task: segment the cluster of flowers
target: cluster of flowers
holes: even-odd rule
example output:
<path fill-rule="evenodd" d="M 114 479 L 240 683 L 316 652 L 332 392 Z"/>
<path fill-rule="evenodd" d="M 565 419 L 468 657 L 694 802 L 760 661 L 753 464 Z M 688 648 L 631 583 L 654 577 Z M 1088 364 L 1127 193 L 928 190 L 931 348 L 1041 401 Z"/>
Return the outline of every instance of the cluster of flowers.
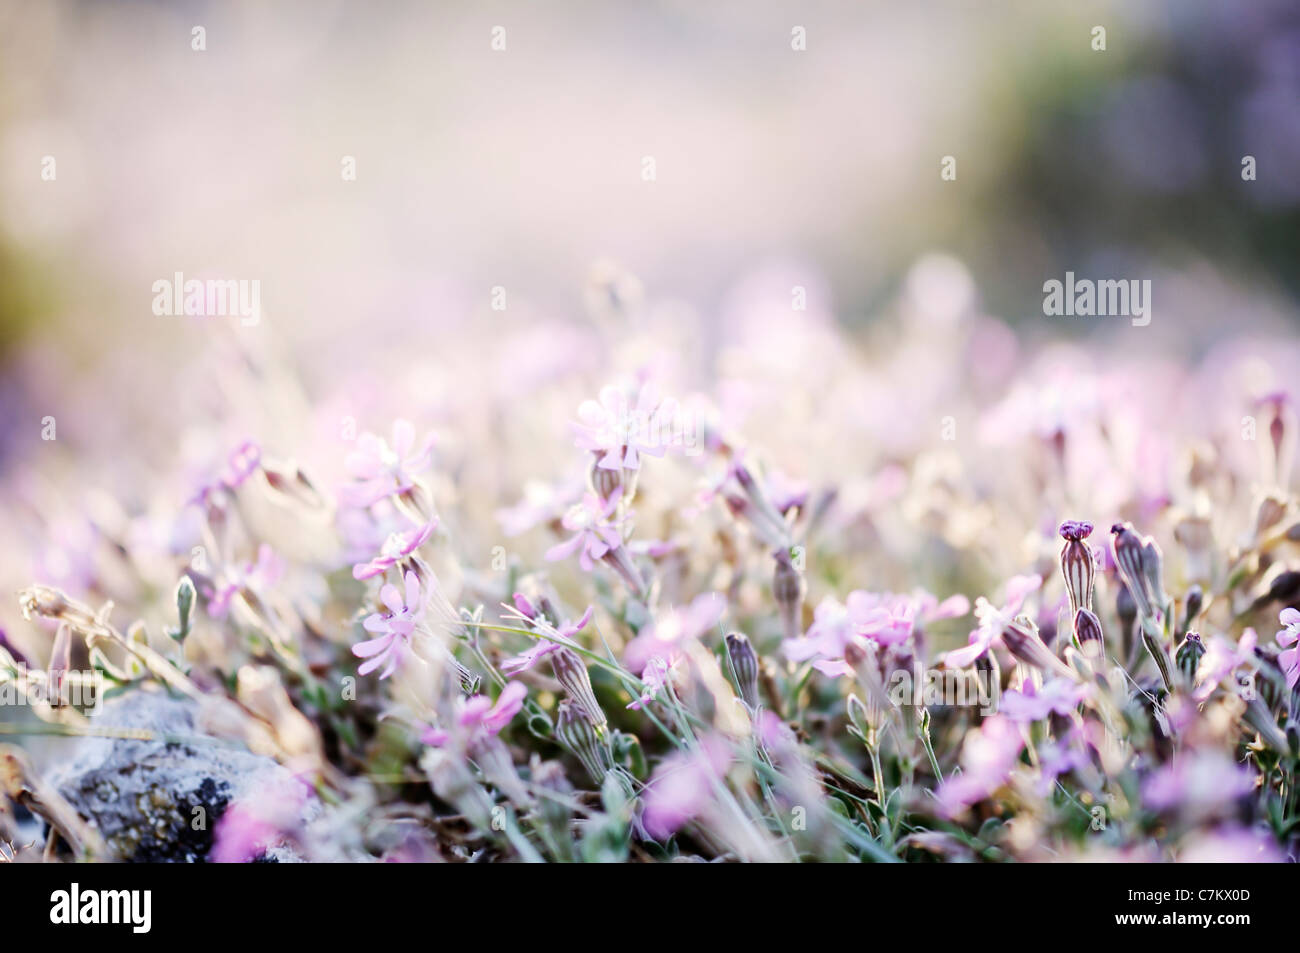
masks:
<path fill-rule="evenodd" d="M 475 525 L 456 466 L 403 419 L 387 438 L 362 433 L 346 463 L 348 479 L 334 492 L 245 444 L 191 502 L 208 565 L 190 565 L 182 578 L 176 652 L 152 649 L 147 633 L 119 634 L 107 616 L 50 587 L 24 592 L 23 612 L 83 637 L 97 664 L 127 690 L 158 682 L 202 704 L 224 703 L 230 730 L 288 764 L 302 783 L 228 810 L 217 830 L 217 859 L 248 860 L 286 843 L 305 857 L 402 860 L 824 860 L 1295 859 L 1299 850 L 1300 643 L 1300 522 L 1288 475 L 1296 418 L 1286 396 L 1255 405 L 1270 414 L 1263 477 L 1247 523 L 1230 523 L 1240 506 L 1212 507 L 1248 479 L 1243 462 L 1198 444 L 1170 494 L 1112 481 L 1080 493 L 1079 457 L 1116 438 L 1078 375 L 1063 390 L 1075 403 L 1044 416 L 1033 373 L 989 405 L 980 429 L 997 446 L 1020 442 L 1022 471 L 998 487 L 948 446 L 902 448 L 868 475 L 813 488 L 772 466 L 773 450 L 741 442 L 725 397 L 664 400 L 648 372 L 578 407 L 561 477 L 497 504 L 495 531 Z M 260 509 L 269 499 L 302 535 L 324 527 L 339 544 L 314 564 L 268 538 Z M 1094 523 L 1075 516 L 1116 513 L 1109 547 L 1093 546 Z M 525 542 L 504 557 L 480 555 L 500 532 Z M 1042 503 L 1019 534 L 1005 531 L 1026 498 Z M 841 398 L 862 388 L 859 368 L 838 368 Z M 854 580 L 907 579 L 901 586 L 853 589 Z M 306 799 L 322 802 L 311 825 L 301 820 Z M 0 667 L 18 651 L 0 643 Z M 210 619 L 189 616 L 197 598 Z"/>

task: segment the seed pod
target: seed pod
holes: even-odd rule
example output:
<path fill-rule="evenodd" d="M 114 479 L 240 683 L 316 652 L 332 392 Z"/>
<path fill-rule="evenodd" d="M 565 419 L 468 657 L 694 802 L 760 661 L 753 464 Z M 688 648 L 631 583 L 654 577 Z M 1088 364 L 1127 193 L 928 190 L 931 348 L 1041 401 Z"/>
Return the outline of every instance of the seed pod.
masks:
<path fill-rule="evenodd" d="M 612 768 L 610 756 L 595 727 L 582 711 L 566 698 L 558 706 L 555 731 L 557 739 L 579 759 L 596 785 L 601 785 L 607 772 Z"/>
<path fill-rule="evenodd" d="M 733 632 L 726 635 L 727 652 L 736 686 L 744 702 L 751 712 L 758 708 L 758 687 L 759 665 L 758 658 L 749 639 L 743 633 Z"/>
<path fill-rule="evenodd" d="M 1115 560 L 1118 570 L 1130 593 L 1141 616 L 1145 618 L 1154 618 L 1154 609 L 1149 580 L 1144 567 L 1144 551 L 1143 542 L 1128 523 L 1115 523 L 1111 530 L 1114 537 L 1112 543 Z"/>
<path fill-rule="evenodd" d="M 1060 524 L 1059 532 L 1065 542 L 1060 555 L 1062 572 L 1070 602 L 1072 617 L 1081 609 L 1091 610 L 1095 573 L 1095 566 L 1091 550 L 1085 540 L 1093 530 L 1093 523 L 1086 521 L 1067 521 Z"/>
<path fill-rule="evenodd" d="M 794 567 L 788 551 L 783 548 L 774 551 L 775 567 L 772 586 L 774 598 L 781 612 L 785 638 L 793 639 L 798 637 L 801 630 L 800 617 L 805 591 L 805 583 L 801 573 Z"/>
<path fill-rule="evenodd" d="M 588 671 L 580 656 L 566 645 L 550 655 L 556 679 L 561 683 L 573 704 L 579 708 L 593 726 L 604 726 L 607 720 L 605 714 L 596 699 Z"/>

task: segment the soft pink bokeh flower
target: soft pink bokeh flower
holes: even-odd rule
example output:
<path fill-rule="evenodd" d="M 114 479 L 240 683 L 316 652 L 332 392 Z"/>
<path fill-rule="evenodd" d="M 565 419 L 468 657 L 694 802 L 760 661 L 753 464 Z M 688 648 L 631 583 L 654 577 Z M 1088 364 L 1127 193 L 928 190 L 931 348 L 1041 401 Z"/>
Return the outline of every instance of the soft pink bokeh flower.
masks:
<path fill-rule="evenodd" d="M 403 493 L 415 485 L 416 476 L 431 465 L 434 437 L 429 434 L 417 448 L 414 427 L 410 421 L 399 419 L 394 424 L 391 445 L 373 433 L 364 433 L 357 439 L 357 447 L 347 458 L 346 465 L 350 474 L 357 482 L 343 487 L 339 494 L 344 503 L 357 507 L 366 507 L 395 494 Z"/>
<path fill-rule="evenodd" d="M 574 534 L 569 540 L 551 547 L 545 554 L 546 561 L 555 561 L 566 558 L 578 551 L 580 564 L 584 571 L 591 571 L 595 562 L 621 545 L 622 541 L 618 528 L 608 520 L 618 506 L 618 497 L 613 497 L 609 502 L 601 501 L 593 492 L 585 494 L 582 502 L 571 508 L 563 517 L 562 526 Z"/>

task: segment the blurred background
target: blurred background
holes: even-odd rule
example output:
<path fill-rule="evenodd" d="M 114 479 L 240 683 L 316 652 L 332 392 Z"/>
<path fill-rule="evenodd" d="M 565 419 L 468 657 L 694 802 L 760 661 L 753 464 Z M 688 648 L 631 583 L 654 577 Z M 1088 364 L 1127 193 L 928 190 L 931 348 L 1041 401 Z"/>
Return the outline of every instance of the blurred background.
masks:
<path fill-rule="evenodd" d="M 881 323 L 906 315 L 989 316 L 988 336 L 1013 335 L 1020 347 L 987 347 L 986 395 L 1013 374 L 1017 355 L 1057 340 L 1109 339 L 1138 361 L 1194 361 L 1295 337 L 1300 221 L 1300 6 L 1291 0 L 1047 3 L 677 2 L 438 3 L 84 2 L 0 0 L 0 509 L 21 544 L 0 554 L 4 583 L 71 574 L 111 499 L 132 515 L 181 508 L 192 486 L 157 490 L 157 473 L 209 468 L 244 437 L 305 457 L 347 417 L 380 431 L 396 411 L 477 440 L 477 453 L 513 459 L 495 506 L 516 494 L 535 440 L 570 450 L 562 419 L 542 434 L 529 422 L 501 429 L 487 410 L 577 366 L 594 384 L 622 349 L 670 348 L 700 388 L 764 373 L 762 361 L 727 355 L 739 313 L 773 312 L 772 336 L 791 324 L 790 287 L 808 287 L 812 307 L 872 352 Z M 1044 317 L 1042 283 L 1072 270 L 1081 277 L 1152 278 L 1153 324 Z M 155 316 L 152 284 L 175 274 L 261 281 L 261 324 Z M 867 383 L 849 396 L 882 411 L 861 427 L 886 452 L 912 418 L 889 402 L 945 397 L 939 320 L 894 388 Z M 841 439 L 806 419 L 785 465 L 810 477 L 809 446 Z M 592 341 L 609 301 L 648 303 L 619 312 L 626 323 Z M 313 461 L 328 469 L 344 456 L 336 441 Z M 567 407 L 595 392 L 574 386 L 556 399 Z M 249 366 L 258 369 L 257 389 L 233 383 Z M 940 178 L 943 156 L 956 159 L 955 181 Z M 57 441 L 41 440 L 45 417 L 57 420 Z M 1245 155 L 1256 158 L 1257 179 L 1242 181 Z M 1096 25 L 1106 28 L 1106 50 L 1092 49 Z M 506 291 L 506 311 L 491 308 L 496 287 Z M 55 157 L 56 178 L 42 178 L 45 156 Z M 1290 352 L 1259 346 L 1275 363 Z"/>

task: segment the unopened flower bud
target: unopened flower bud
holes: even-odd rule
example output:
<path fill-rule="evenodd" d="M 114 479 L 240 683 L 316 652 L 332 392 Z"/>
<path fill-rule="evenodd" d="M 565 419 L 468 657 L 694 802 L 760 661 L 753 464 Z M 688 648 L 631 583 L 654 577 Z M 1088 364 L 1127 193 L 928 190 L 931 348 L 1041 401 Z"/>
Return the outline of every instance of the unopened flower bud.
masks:
<path fill-rule="evenodd" d="M 1074 672 L 1059 659 L 1046 645 L 1041 639 L 1033 622 L 1024 614 L 1007 624 L 1002 633 L 1002 641 L 1014 657 L 1027 664 L 1064 677 L 1075 678 Z"/>
<path fill-rule="evenodd" d="M 1065 542 L 1060 555 L 1062 571 L 1070 603 L 1072 616 L 1082 609 L 1091 610 L 1095 573 L 1095 565 L 1090 546 L 1084 541 L 1093 531 L 1093 523 L 1086 521 L 1067 521 L 1060 524 L 1059 532 Z"/>
<path fill-rule="evenodd" d="M 773 595 L 781 613 L 785 638 L 790 639 L 798 638 L 801 630 L 800 619 L 802 605 L 806 589 L 802 574 L 794 567 L 788 550 L 783 548 L 774 551 L 775 567 L 773 578 Z"/>
<path fill-rule="evenodd" d="M 1203 606 L 1203 589 L 1197 584 L 1190 587 L 1186 596 L 1186 614 L 1184 628 L 1189 630 L 1199 615 Z"/>
<path fill-rule="evenodd" d="M 521 592 L 517 592 L 513 594 L 513 601 L 517 610 L 524 616 L 531 620 L 536 618 L 538 611 L 531 601 Z"/>
<path fill-rule="evenodd" d="M 1142 564 L 1143 574 L 1148 584 L 1150 595 L 1156 608 L 1163 608 L 1167 600 L 1164 590 L 1163 575 L 1163 553 L 1154 539 L 1149 536 L 1143 540 L 1142 551 Z"/>
<path fill-rule="evenodd" d="M 1074 616 L 1074 633 L 1079 645 L 1085 656 L 1096 657 L 1104 654 L 1105 648 L 1104 635 L 1099 618 L 1090 610 L 1082 607 Z"/>
<path fill-rule="evenodd" d="M 569 647 L 561 647 L 551 655 L 552 666 L 557 679 L 564 688 L 573 704 L 581 710 L 593 725 L 602 726 L 606 724 L 606 716 L 596 699 L 588 671 L 580 656 Z"/>
<path fill-rule="evenodd" d="M 596 785 L 602 784 L 606 774 L 612 767 L 609 753 L 595 727 L 578 706 L 565 698 L 558 706 L 555 729 L 556 738 L 579 759 Z"/>
<path fill-rule="evenodd" d="M 1197 632 L 1189 631 L 1183 642 L 1176 651 L 1175 659 L 1177 667 L 1184 675 L 1189 685 L 1194 683 L 1197 669 L 1201 658 L 1205 652 L 1203 641 Z"/>
<path fill-rule="evenodd" d="M 1257 511 L 1255 532 L 1257 537 L 1261 537 L 1270 529 L 1281 521 L 1286 512 L 1286 502 L 1273 495 L 1269 495 L 1262 500 Z"/>
<path fill-rule="evenodd" d="M 868 747 L 875 745 L 878 731 L 882 723 L 882 713 L 878 704 L 865 702 L 855 694 L 851 693 L 848 698 L 846 703 L 848 719 L 854 731 Z"/>
<path fill-rule="evenodd" d="M 746 706 L 753 712 L 758 706 L 758 688 L 759 662 L 755 651 L 748 637 L 739 631 L 726 634 L 726 645 L 733 676 L 738 690 Z"/>
<path fill-rule="evenodd" d="M 1115 561 L 1121 576 L 1130 593 L 1141 616 L 1146 617 L 1154 617 L 1154 609 L 1149 580 L 1144 568 L 1144 551 L 1143 542 L 1128 523 L 1115 523 L 1110 530 L 1114 536 L 1112 543 Z"/>

